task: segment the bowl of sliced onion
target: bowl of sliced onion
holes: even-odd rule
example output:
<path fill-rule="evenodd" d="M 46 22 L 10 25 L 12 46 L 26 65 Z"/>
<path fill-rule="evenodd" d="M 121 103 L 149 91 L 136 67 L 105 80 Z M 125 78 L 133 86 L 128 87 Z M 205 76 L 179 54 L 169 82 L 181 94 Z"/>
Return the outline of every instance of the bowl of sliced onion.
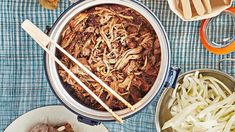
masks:
<path fill-rule="evenodd" d="M 195 70 L 182 74 L 179 78 L 175 89 L 170 88 L 166 88 L 161 96 L 157 105 L 156 112 L 156 125 L 157 131 L 171 132 L 174 131 L 198 131 L 202 132 L 206 131 L 227 132 L 235 130 L 235 79 L 231 76 L 217 70 L 207 69 L 198 69 L 200 70 Z"/>

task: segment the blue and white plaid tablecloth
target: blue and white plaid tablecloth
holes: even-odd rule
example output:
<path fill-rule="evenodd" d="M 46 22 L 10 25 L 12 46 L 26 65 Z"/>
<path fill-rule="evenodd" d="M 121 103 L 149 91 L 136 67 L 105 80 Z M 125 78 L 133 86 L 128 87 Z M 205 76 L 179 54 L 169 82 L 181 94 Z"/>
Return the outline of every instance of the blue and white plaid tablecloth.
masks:
<path fill-rule="evenodd" d="M 44 30 L 47 25 L 52 25 L 53 23 L 58 17 L 71 3 L 67 0 L 60 0 L 59 7 L 56 11 L 51 11 L 43 8 L 38 4 L 38 0 L 1 0 L 0 3 L 0 51 L 0 131 L 3 131 L 14 119 L 32 109 L 43 106 L 60 103 L 51 90 L 45 75 L 43 57 L 44 51 L 20 28 L 21 22 L 26 19 L 29 19 Z M 200 41 L 199 34 L 200 21 L 192 22 L 184 22 L 181 20 L 170 10 L 166 0 L 142 0 L 142 2 L 152 10 L 160 20 L 165 28 L 169 38 L 171 46 L 171 59 L 172 65 L 182 68 L 182 72 L 188 71 L 193 69 L 202 68 L 209 68 L 216 69 L 218 61 L 224 58 L 235 58 L 235 54 L 234 52 L 227 55 L 215 55 L 207 51 L 202 45 Z M 148 107 L 136 115 L 124 121 L 126 123 L 122 125 L 115 123 L 103 123 L 110 131 L 130 131 L 149 132 L 156 131 L 154 120 L 155 116 L 156 98 Z M 235 66 L 233 62 L 228 62 L 223 65 L 223 70 L 229 74 L 235 77 Z M 218 27 L 218 31 L 223 31 L 223 29 Z"/>

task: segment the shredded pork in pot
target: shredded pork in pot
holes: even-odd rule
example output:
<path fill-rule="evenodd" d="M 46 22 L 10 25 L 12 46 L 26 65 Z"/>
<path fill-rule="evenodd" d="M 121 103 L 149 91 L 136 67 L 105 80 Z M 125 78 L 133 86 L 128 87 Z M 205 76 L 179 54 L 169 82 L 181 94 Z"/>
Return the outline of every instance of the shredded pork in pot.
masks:
<path fill-rule="evenodd" d="M 104 5 L 91 8 L 75 16 L 67 25 L 61 35 L 61 39 L 59 43 L 61 46 L 80 62 L 100 78 L 120 95 L 132 104 L 135 104 L 145 96 L 152 86 L 157 77 L 160 66 L 160 62 L 161 54 L 159 42 L 156 34 L 153 28 L 145 18 L 133 9 L 118 5 Z M 62 62 L 84 83 L 113 110 L 119 110 L 127 107 L 117 99 L 97 82 L 90 77 L 65 55 L 58 51 L 57 55 Z M 59 73 L 63 81 L 71 86 L 70 89 L 79 101 L 88 107 L 99 110 L 104 110 L 104 108 L 81 87 L 61 68 L 58 66 Z"/>

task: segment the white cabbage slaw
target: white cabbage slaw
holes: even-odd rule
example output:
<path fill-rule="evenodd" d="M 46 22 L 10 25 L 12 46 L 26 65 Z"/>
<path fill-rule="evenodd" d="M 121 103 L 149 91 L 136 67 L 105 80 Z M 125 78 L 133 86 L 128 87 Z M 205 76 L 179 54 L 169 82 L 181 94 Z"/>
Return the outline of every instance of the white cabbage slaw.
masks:
<path fill-rule="evenodd" d="M 205 76 L 201 75 L 197 70 L 195 73 L 188 74 L 184 76 L 182 83 L 178 83 L 173 93 L 172 98 L 169 102 L 168 107 L 170 110 L 172 118 L 166 122 L 162 128 L 162 130 L 171 127 L 173 131 L 186 132 L 228 132 L 235 131 L 235 92 L 232 92 L 224 83 L 217 79 L 211 76 Z"/>

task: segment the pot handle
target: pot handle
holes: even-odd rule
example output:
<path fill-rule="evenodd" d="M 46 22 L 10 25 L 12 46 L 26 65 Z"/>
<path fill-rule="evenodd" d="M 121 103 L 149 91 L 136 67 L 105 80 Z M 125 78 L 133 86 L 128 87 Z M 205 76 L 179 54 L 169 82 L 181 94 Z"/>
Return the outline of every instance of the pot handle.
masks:
<path fill-rule="evenodd" d="M 224 58 L 226 59 L 222 59 L 218 61 L 218 70 L 222 71 L 222 63 L 226 61 L 231 61 L 235 62 L 235 59 L 231 58 Z"/>
<path fill-rule="evenodd" d="M 176 67 L 170 67 L 170 69 L 166 82 L 164 87 L 166 87 L 175 88 L 178 77 L 181 70 L 180 68 Z"/>
<path fill-rule="evenodd" d="M 44 32 L 45 34 L 49 35 L 49 34 L 51 30 L 51 26 L 46 26 Z"/>
<path fill-rule="evenodd" d="M 93 126 L 99 125 L 101 122 L 97 120 L 94 120 L 92 119 L 78 114 L 77 117 L 78 121 L 79 121 L 86 124 Z"/>

